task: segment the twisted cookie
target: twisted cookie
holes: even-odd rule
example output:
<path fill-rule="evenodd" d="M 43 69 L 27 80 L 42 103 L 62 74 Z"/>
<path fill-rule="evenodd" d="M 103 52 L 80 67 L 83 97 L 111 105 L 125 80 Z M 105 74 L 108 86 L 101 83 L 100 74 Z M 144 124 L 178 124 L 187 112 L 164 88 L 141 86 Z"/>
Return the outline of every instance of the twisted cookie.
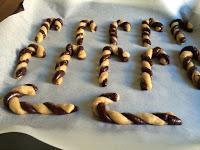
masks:
<path fill-rule="evenodd" d="M 193 32 L 193 26 L 190 22 L 181 20 L 182 19 L 176 19 L 172 21 L 171 21 L 170 25 L 169 25 L 171 29 L 171 32 L 175 39 L 178 44 L 180 44 L 185 43 L 186 39 L 184 34 L 182 33 L 180 29 L 182 29 L 188 32 Z"/>
<path fill-rule="evenodd" d="M 109 65 L 109 60 L 112 54 L 113 54 L 117 55 L 122 62 L 127 62 L 130 56 L 130 54 L 126 51 L 125 51 L 121 48 L 117 46 L 113 45 L 111 46 L 106 46 L 103 48 L 102 55 L 99 62 L 100 66 L 99 73 L 99 85 L 103 87 L 107 86 L 108 80 L 108 76 L 109 74 L 108 75 Z"/>
<path fill-rule="evenodd" d="M 144 47 L 149 47 L 151 46 L 151 42 L 150 38 L 151 30 L 150 30 L 151 28 L 156 31 L 158 32 L 162 32 L 164 27 L 162 23 L 158 21 L 153 19 L 154 18 L 148 18 L 150 19 L 143 20 L 142 23 L 142 28 L 141 26 L 142 30 L 142 42 Z"/>
<path fill-rule="evenodd" d="M 77 58 L 80 59 L 85 59 L 86 57 L 86 53 L 84 47 L 82 46 L 83 44 L 83 42 L 85 30 L 86 27 L 90 27 L 89 28 L 91 32 L 96 32 L 97 28 L 97 27 L 96 23 L 92 20 L 81 20 L 79 23 L 78 27 L 76 31 L 76 41 L 77 49 L 73 49 L 76 50 Z"/>
<path fill-rule="evenodd" d="M 196 86 L 199 90 L 200 88 L 200 73 L 197 69 L 193 61 L 192 60 L 193 58 L 198 61 L 200 61 L 200 49 L 199 51 L 196 47 L 192 46 L 187 46 L 183 48 L 180 53 L 179 57 L 183 67 L 187 72 L 189 78 L 192 82 L 194 86 Z"/>
<path fill-rule="evenodd" d="M 42 42 L 46 37 L 48 32 L 50 29 L 58 31 L 60 31 L 63 25 L 63 21 L 59 18 L 48 18 L 48 20 L 47 18 L 41 26 L 35 38 L 35 41 L 38 43 Z"/>
<path fill-rule="evenodd" d="M 152 79 L 153 73 L 151 69 L 151 68 L 153 64 L 152 59 L 156 57 L 161 65 L 166 65 L 170 63 L 169 58 L 169 57 L 165 51 L 161 48 L 160 47 L 156 47 L 152 49 L 149 49 L 141 55 L 142 62 L 142 66 L 141 71 L 142 71 L 140 85 L 142 90 L 151 90 L 152 88 Z"/>
<path fill-rule="evenodd" d="M 29 59 L 33 56 L 40 58 L 44 58 L 46 55 L 44 47 L 41 45 L 34 44 L 30 44 L 27 48 L 22 49 L 19 53 L 18 63 L 17 63 L 14 74 L 14 78 L 19 79 L 20 79 L 26 74 L 29 61 Z"/>
<path fill-rule="evenodd" d="M 3 102 L 4 100 L 4 105 L 14 113 L 19 115 L 28 114 L 41 114 L 50 115 L 48 114 L 62 115 L 72 113 L 78 111 L 78 107 L 72 104 L 66 104 L 68 103 L 60 104 L 56 104 L 56 105 L 50 102 L 40 103 L 32 104 L 22 101 L 21 103 L 19 98 L 26 95 L 29 96 L 35 96 L 38 89 L 35 85 L 31 84 L 26 84 L 24 85 L 18 86 L 14 88 L 4 97 Z"/>
<path fill-rule="evenodd" d="M 100 66 L 99 73 L 99 82 L 100 86 L 104 87 L 107 86 L 108 78 L 109 72 L 108 74 L 109 67 L 109 63 L 110 65 L 109 59 L 111 56 L 112 52 L 112 48 L 109 46 L 105 46 L 103 49 L 102 55 L 99 62 Z"/>
<path fill-rule="evenodd" d="M 69 43 L 66 47 L 66 51 L 62 52 L 59 57 L 56 64 L 55 69 L 56 72 L 55 73 L 52 79 L 52 83 L 58 85 L 62 84 L 63 80 L 63 78 L 67 69 L 67 67 L 71 58 L 71 57 L 73 53 L 74 45 L 70 44 Z"/>
<path fill-rule="evenodd" d="M 97 31 L 97 27 L 96 23 L 92 20 L 81 20 L 79 23 L 76 33 L 76 43 L 77 45 L 81 45 L 83 44 L 83 40 L 85 31 L 84 31 L 86 27 L 90 27 L 89 28 L 91 32 L 95 32 Z"/>
<path fill-rule="evenodd" d="M 118 43 L 118 39 L 117 41 L 118 36 L 117 35 L 117 31 L 118 27 L 121 27 L 124 31 L 129 32 L 130 32 L 131 28 L 131 24 L 129 22 L 121 21 L 123 20 L 118 20 L 113 22 L 111 23 L 113 24 L 110 24 L 109 32 L 110 38 L 110 44 L 115 45 L 119 44 Z"/>
<path fill-rule="evenodd" d="M 143 125 L 147 124 L 154 125 L 160 125 L 158 126 L 165 125 L 181 125 L 182 123 L 181 119 L 180 119 L 173 114 L 174 113 L 169 112 L 161 113 L 163 112 L 153 113 L 142 112 L 134 114 L 130 113 L 122 113 L 115 111 L 106 109 L 106 105 L 111 104 L 114 102 L 117 102 L 119 99 L 119 94 L 115 93 L 106 93 L 101 95 L 94 100 L 92 104 L 92 108 L 95 116 L 96 116 L 100 119 L 105 122 L 114 123 L 122 125 L 130 125 L 128 124 Z"/>
<path fill-rule="evenodd" d="M 150 36 L 151 30 L 150 29 L 149 20 L 147 19 L 145 20 L 143 20 L 142 23 L 142 28 L 141 26 L 142 30 L 142 42 L 144 47 L 147 47 L 151 46 Z"/>
<path fill-rule="evenodd" d="M 55 68 L 55 72 L 52 79 L 52 83 L 58 85 L 62 84 L 63 80 L 63 78 L 67 70 L 67 67 L 71 58 L 74 54 L 78 54 L 76 55 L 80 58 L 78 59 L 84 59 L 86 56 L 86 54 L 84 50 L 83 51 L 83 46 L 81 45 L 77 45 L 79 46 L 69 43 L 71 44 L 67 44 L 66 49 L 65 51 L 61 53 L 57 61 Z"/>

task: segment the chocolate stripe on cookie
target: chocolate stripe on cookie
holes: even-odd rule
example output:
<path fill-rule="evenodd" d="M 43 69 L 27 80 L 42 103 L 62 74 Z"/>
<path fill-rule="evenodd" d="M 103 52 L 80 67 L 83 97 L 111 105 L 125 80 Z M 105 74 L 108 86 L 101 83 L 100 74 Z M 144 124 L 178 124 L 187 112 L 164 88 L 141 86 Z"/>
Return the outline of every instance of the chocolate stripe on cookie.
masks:
<path fill-rule="evenodd" d="M 181 20 L 182 19 L 174 19 L 176 20 L 172 20 L 169 25 L 170 27 L 171 32 L 174 38 L 178 44 L 182 44 L 186 42 L 186 38 L 184 34 L 181 31 L 182 28 L 184 31 L 191 32 L 193 31 L 193 26 L 190 22 Z"/>
<path fill-rule="evenodd" d="M 183 67 L 187 72 L 187 74 L 189 78 L 192 82 L 194 86 L 196 86 L 199 90 L 200 88 L 200 73 L 197 69 L 197 68 L 194 63 L 193 60 L 193 59 L 197 61 L 200 61 L 200 52 L 196 47 L 192 46 L 187 46 L 183 48 L 180 52 L 179 57 Z"/>
<path fill-rule="evenodd" d="M 47 36 L 49 30 L 53 30 L 60 31 L 63 25 L 63 23 L 62 19 L 58 18 L 47 18 L 43 23 L 40 28 L 37 34 L 36 33 L 35 41 L 38 43 L 42 42 Z"/>
<path fill-rule="evenodd" d="M 158 32 L 162 32 L 164 27 L 162 23 L 157 20 L 156 20 L 152 18 L 148 18 L 150 19 L 143 20 L 142 23 L 141 27 L 142 35 L 141 33 L 142 37 L 142 42 L 144 47 L 150 47 L 151 45 L 151 41 L 150 36 L 151 32 L 150 28 L 151 28 L 156 31 Z"/>
<path fill-rule="evenodd" d="M 46 55 L 46 53 L 44 47 L 41 45 L 34 44 L 30 44 L 29 46 L 21 50 L 19 53 L 18 61 L 16 66 L 14 74 L 14 78 L 19 79 L 21 79 L 25 74 L 26 76 L 28 66 L 29 60 L 32 56 L 40 58 L 44 58 Z"/>
<path fill-rule="evenodd" d="M 153 64 L 152 58 L 153 60 L 153 58 L 157 58 L 160 64 L 162 65 L 166 65 L 170 63 L 169 57 L 165 51 L 161 48 L 160 47 L 156 47 L 152 49 L 149 49 L 141 55 L 142 60 L 142 64 L 141 71 L 142 71 L 140 84 L 141 90 L 151 90 L 152 88 L 152 79 L 153 73 L 151 69 L 151 68 Z"/>

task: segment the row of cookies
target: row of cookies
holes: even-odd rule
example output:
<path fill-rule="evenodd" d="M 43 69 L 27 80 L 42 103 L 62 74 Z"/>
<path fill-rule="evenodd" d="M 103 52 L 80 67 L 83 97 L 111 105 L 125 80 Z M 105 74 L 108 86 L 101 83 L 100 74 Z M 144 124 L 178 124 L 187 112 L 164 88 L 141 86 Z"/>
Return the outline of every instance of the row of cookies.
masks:
<path fill-rule="evenodd" d="M 171 21 L 169 25 L 171 33 L 178 44 L 182 44 L 186 42 L 186 38 L 184 34 L 181 30 L 181 29 L 187 32 L 193 32 L 193 27 L 192 23 L 186 20 L 179 19 L 175 19 Z M 153 18 L 148 18 L 150 19 L 146 19 L 142 20 L 141 26 L 141 30 L 142 34 L 141 34 L 143 46 L 147 47 L 151 46 L 151 42 L 150 38 L 151 30 L 152 29 L 158 32 L 163 32 L 164 26 L 161 22 Z M 40 43 L 45 39 L 47 35 L 49 30 L 53 30 L 60 31 L 63 25 L 63 22 L 61 18 L 47 18 L 43 23 L 40 28 L 35 38 L 35 42 Z M 121 20 L 114 21 L 110 24 L 109 31 L 110 40 L 110 44 L 117 45 L 118 42 L 117 37 L 118 39 L 117 32 L 117 28 L 121 27 L 123 30 L 129 32 L 131 29 L 131 23 L 120 19 Z M 92 20 L 85 19 L 80 21 L 78 27 L 76 31 L 76 45 L 83 45 L 84 31 L 86 27 L 89 27 L 92 32 L 94 32 L 97 30 L 97 26 L 95 22 Z"/>
<path fill-rule="evenodd" d="M 156 113 L 141 112 L 133 114 L 133 113 L 124 112 L 122 113 L 117 111 L 111 110 L 106 109 L 106 105 L 112 104 L 113 102 L 117 102 L 120 98 L 119 99 L 119 94 L 115 93 L 104 93 L 93 100 L 92 105 L 92 110 L 95 116 L 96 116 L 102 121 L 109 123 L 113 123 L 123 125 L 131 125 L 129 124 L 138 125 L 155 125 L 159 126 L 168 125 L 181 125 L 182 123 L 181 119 L 177 117 L 174 113 L 170 112 L 154 112 Z M 67 103 L 55 104 L 51 102 L 38 103 L 32 104 L 24 101 L 20 101 L 20 98 L 24 96 L 35 96 L 38 89 L 34 84 L 24 84 L 26 85 L 22 85 L 15 87 L 8 92 L 3 98 L 4 106 L 12 112 L 18 115 L 30 114 L 55 115 L 61 115 L 73 113 L 78 111 L 79 110 L 78 106 L 74 105 L 75 104 Z"/>
<path fill-rule="evenodd" d="M 142 63 L 141 72 L 142 70 L 141 76 L 141 80 L 140 85 L 142 90 L 152 90 L 152 78 L 153 74 L 152 69 L 153 62 L 152 59 L 156 57 L 161 65 L 166 65 L 170 63 L 169 55 L 160 47 L 156 47 L 154 48 L 148 48 L 141 56 L 141 65 Z M 120 58 L 118 59 L 123 62 L 127 62 L 129 60 L 130 54 L 126 51 L 116 45 L 108 45 L 103 48 L 101 56 L 99 62 L 99 72 L 98 79 L 99 85 L 103 87 L 107 86 L 108 82 L 110 62 L 109 58 L 110 59 L 113 54 Z M 185 46 L 181 51 L 180 56 L 180 60 L 183 65 L 183 68 L 187 70 L 189 78 L 191 79 L 193 84 L 198 88 L 200 88 L 200 76 L 196 66 L 192 60 L 200 61 L 200 50 L 193 46 Z M 15 78 L 20 79 L 27 73 L 28 66 L 29 60 L 32 56 L 39 58 L 43 58 L 47 55 L 43 46 L 38 44 L 31 44 L 26 48 L 22 49 L 19 54 L 18 62 L 15 69 L 14 76 Z M 58 85 L 63 84 L 64 76 L 68 67 L 68 65 L 72 55 L 74 54 L 74 49 L 76 49 L 76 45 L 68 44 L 65 51 L 60 54 L 56 63 L 55 68 L 55 72 L 52 78 L 52 83 Z"/>

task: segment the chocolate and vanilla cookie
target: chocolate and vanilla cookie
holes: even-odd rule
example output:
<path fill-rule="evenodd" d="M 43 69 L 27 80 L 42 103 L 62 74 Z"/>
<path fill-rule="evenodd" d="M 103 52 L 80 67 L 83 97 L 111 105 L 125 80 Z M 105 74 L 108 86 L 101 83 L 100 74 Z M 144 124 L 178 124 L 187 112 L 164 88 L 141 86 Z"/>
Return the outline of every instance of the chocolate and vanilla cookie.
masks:
<path fill-rule="evenodd" d="M 141 34 L 142 38 L 142 42 L 144 47 L 150 47 L 151 45 L 150 35 L 151 33 L 149 22 L 149 19 L 145 19 L 147 20 L 144 20 L 143 19 L 141 28 L 142 32 L 142 36 Z"/>
<path fill-rule="evenodd" d="M 112 54 L 112 50 L 111 46 L 105 46 L 103 49 L 101 58 L 100 59 L 99 63 L 100 67 L 99 72 L 99 85 L 103 87 L 107 86 L 108 81 L 109 71 L 108 73 L 110 61 L 109 60 Z"/>
<path fill-rule="evenodd" d="M 196 86 L 199 90 L 200 88 L 200 73 L 197 69 L 197 68 L 194 63 L 193 60 L 193 59 L 200 62 L 200 50 L 193 46 L 187 46 L 183 48 L 180 53 L 179 57 L 183 67 L 187 72 L 187 74 L 189 78 L 192 82 L 194 86 Z"/>
<path fill-rule="evenodd" d="M 160 64 L 162 65 L 166 65 L 170 63 L 169 57 L 165 51 L 161 48 L 160 47 L 156 47 L 152 49 L 151 48 L 144 52 L 141 56 L 142 62 L 142 66 L 141 71 L 142 71 L 141 75 L 141 79 L 140 84 L 141 90 L 151 90 L 152 88 L 152 78 L 153 74 L 152 69 L 153 62 L 152 60 L 153 58 L 157 58 Z"/>
<path fill-rule="evenodd" d="M 159 21 L 152 18 L 148 18 L 150 19 L 143 20 L 142 23 L 141 27 L 142 33 L 142 42 L 144 47 L 150 47 L 151 45 L 151 38 L 150 40 L 151 29 L 152 29 L 158 32 L 162 32 L 164 27 L 162 23 Z"/>
<path fill-rule="evenodd" d="M 118 39 L 117 30 L 119 27 L 123 29 L 124 31 L 129 32 L 130 32 L 131 28 L 131 24 L 129 22 L 121 20 L 116 20 L 118 21 L 113 21 L 110 25 L 109 32 L 110 40 L 110 44 L 115 45 L 119 44 L 118 43 Z"/>
<path fill-rule="evenodd" d="M 155 125 L 159 126 L 166 125 L 181 125 L 182 123 L 181 119 L 180 119 L 171 112 L 157 112 L 153 113 L 145 112 L 141 112 L 133 114 L 134 113 L 124 112 L 122 113 L 117 111 L 111 110 L 106 109 L 106 105 L 112 104 L 113 103 L 119 101 L 119 94 L 115 93 L 105 93 L 103 94 L 102 94 L 95 99 L 92 104 L 92 109 L 95 116 L 98 117 L 101 121 L 109 123 L 113 123 L 123 125 L 132 125 L 130 124 L 137 125 Z"/>
<path fill-rule="evenodd" d="M 24 84 L 26 85 L 21 85 L 16 87 L 12 89 L 5 95 L 3 99 L 5 107 L 7 108 L 14 113 L 18 115 L 31 114 L 41 114 L 48 115 L 52 114 L 56 115 L 60 115 L 69 114 L 78 111 L 78 107 L 73 104 L 68 103 L 56 104 L 49 102 L 40 103 L 32 104 L 29 103 L 24 101 L 20 101 L 20 98 L 24 96 L 35 96 L 38 89 L 35 85 L 31 84 Z"/>
<path fill-rule="evenodd" d="M 92 20 L 81 20 L 79 23 L 79 24 L 76 31 L 76 44 L 79 45 L 83 45 L 83 41 L 85 32 L 85 29 L 88 27 L 91 32 L 95 32 L 97 31 L 97 27 L 96 23 Z"/>
<path fill-rule="evenodd" d="M 75 50 L 75 53 L 78 59 L 82 60 L 86 58 L 87 56 L 86 52 L 83 46 L 83 42 L 85 31 L 86 28 L 88 27 L 91 32 L 95 32 L 97 31 L 97 27 L 96 23 L 92 20 L 91 20 L 85 19 L 87 20 L 82 20 L 80 21 L 78 26 L 76 30 L 76 44 L 77 48 L 73 50 Z"/>
<path fill-rule="evenodd" d="M 69 62 L 73 54 L 73 49 L 77 48 L 76 47 L 76 46 L 72 44 L 68 44 L 66 47 L 66 50 L 60 54 L 56 63 L 55 70 L 55 72 L 52 79 L 52 83 L 58 85 L 62 84 L 63 80 L 63 78 L 67 70 Z"/>
<path fill-rule="evenodd" d="M 60 31 L 63 25 L 63 23 L 62 19 L 58 18 L 47 18 L 43 23 L 40 28 L 37 34 L 36 33 L 35 41 L 38 43 L 42 42 L 46 37 L 49 30 L 53 30 Z"/>
<path fill-rule="evenodd" d="M 70 44 L 72 43 L 68 44 L 67 43 L 66 50 L 60 54 L 56 63 L 55 68 L 55 72 L 52 79 L 52 83 L 57 85 L 61 85 L 63 83 L 63 79 L 68 67 L 68 65 L 70 61 L 71 57 L 75 55 L 78 56 L 78 59 L 85 59 L 86 55 L 85 50 L 84 52 L 83 47 L 82 45 L 78 45 L 78 46 L 74 44 Z"/>
<path fill-rule="evenodd" d="M 182 31 L 181 30 L 181 29 L 188 32 L 193 32 L 193 25 L 188 21 L 184 21 L 181 19 L 174 19 L 176 20 L 172 20 L 169 25 L 171 30 L 171 32 L 174 37 L 174 38 L 178 44 L 182 44 L 186 42 L 186 38 Z"/>
<path fill-rule="evenodd" d="M 130 54 L 126 51 L 125 51 L 121 48 L 115 45 L 110 45 L 112 46 L 105 46 L 102 51 L 102 55 L 99 62 L 100 67 L 99 71 L 98 82 L 99 80 L 99 85 L 103 87 L 107 86 L 108 82 L 109 70 L 109 64 L 110 64 L 109 60 L 112 54 L 116 55 L 120 60 L 120 61 L 125 62 L 127 62 L 129 60 Z"/>
<path fill-rule="evenodd" d="M 29 61 L 29 60 L 32 56 L 40 58 L 44 58 L 46 55 L 45 50 L 43 46 L 38 44 L 30 44 L 29 46 L 23 49 L 19 52 L 18 60 L 15 70 L 14 74 L 14 78 L 19 79 L 20 79 L 26 74 Z"/>

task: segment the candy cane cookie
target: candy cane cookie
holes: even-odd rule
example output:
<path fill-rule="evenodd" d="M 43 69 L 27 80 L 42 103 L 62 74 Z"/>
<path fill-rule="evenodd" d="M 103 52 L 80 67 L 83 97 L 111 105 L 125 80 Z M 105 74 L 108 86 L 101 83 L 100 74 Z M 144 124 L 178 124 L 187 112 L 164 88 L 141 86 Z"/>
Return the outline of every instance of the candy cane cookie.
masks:
<path fill-rule="evenodd" d="M 68 103 L 56 104 L 49 102 L 39 103 L 33 104 L 27 103 L 29 102 L 20 101 L 20 97 L 27 96 L 35 96 L 38 89 L 35 85 L 31 84 L 24 84 L 26 85 L 21 85 L 14 88 L 9 91 L 5 96 L 3 100 L 4 102 L 4 104 L 9 110 L 18 115 L 31 114 L 41 114 L 48 115 L 52 114 L 56 115 L 60 115 L 69 114 L 78 111 L 78 107 L 73 104 Z"/>
<path fill-rule="evenodd" d="M 136 114 L 124 112 L 122 113 L 117 111 L 111 110 L 106 109 L 106 105 L 112 104 L 113 103 L 119 101 L 119 94 L 115 93 L 105 93 L 103 94 L 102 94 L 95 99 L 92 104 L 92 109 L 95 116 L 98 117 L 101 121 L 109 123 L 113 123 L 121 125 L 131 125 L 129 124 L 138 125 L 155 125 L 159 126 L 166 125 L 181 125 L 182 123 L 181 119 L 180 119 L 171 112 L 160 112 L 152 113 L 144 112 L 134 113 Z"/>
<path fill-rule="evenodd" d="M 102 55 L 99 62 L 100 66 L 99 73 L 99 85 L 103 87 L 107 86 L 108 81 L 108 77 L 109 73 L 108 72 L 109 68 L 109 64 L 110 64 L 109 60 L 112 54 L 112 50 L 111 46 L 105 46 L 103 49 Z"/>
<path fill-rule="evenodd" d="M 174 38 L 178 44 L 182 44 L 186 42 L 186 38 L 185 35 L 181 32 L 181 28 L 182 29 L 188 32 L 192 32 L 193 30 L 193 25 L 188 21 L 184 21 L 180 19 L 176 19 L 172 21 L 171 20 L 169 27 L 170 25 L 171 32 L 174 37 Z"/>
<path fill-rule="evenodd" d="M 130 32 L 131 28 L 131 24 L 128 22 L 120 20 L 116 20 L 118 21 L 113 21 L 110 25 L 109 32 L 110 40 L 110 44 L 115 45 L 119 44 L 118 43 L 117 29 L 120 27 L 125 31 L 128 32 Z"/>
<path fill-rule="evenodd" d="M 100 66 L 99 73 L 98 81 L 99 79 L 99 85 L 103 87 L 107 86 L 108 82 L 109 70 L 109 64 L 110 64 L 109 60 L 112 54 L 113 54 L 117 55 L 122 62 L 127 62 L 129 60 L 130 54 L 126 51 L 125 51 L 121 48 L 115 45 L 110 45 L 112 46 L 105 46 L 102 51 L 102 55 L 99 62 Z"/>
<path fill-rule="evenodd" d="M 85 29 L 88 27 L 91 32 L 95 32 L 97 31 L 97 27 L 96 23 L 92 20 L 81 20 L 79 23 L 79 24 L 76 31 L 76 42 L 77 48 L 73 50 L 77 51 L 76 52 L 77 58 L 83 60 L 81 59 L 85 59 L 87 55 L 86 56 L 86 52 L 83 46 L 81 45 L 83 45 L 83 41 L 85 32 Z"/>
<path fill-rule="evenodd" d="M 192 82 L 194 86 L 196 86 L 199 90 L 200 88 L 200 73 L 197 69 L 197 68 L 192 60 L 193 59 L 200 62 L 200 49 L 199 51 L 196 47 L 192 46 L 187 46 L 183 48 L 180 53 L 179 57 L 183 67 L 187 72 L 187 74 L 189 78 Z"/>
<path fill-rule="evenodd" d="M 63 21 L 59 18 L 47 18 L 41 26 L 37 34 L 36 33 L 35 41 L 38 43 L 42 42 L 46 37 L 48 32 L 50 29 L 58 31 L 60 31 L 63 25 Z"/>
<path fill-rule="evenodd" d="M 60 54 L 60 56 L 58 58 L 55 68 L 55 72 L 52 79 L 52 83 L 58 85 L 62 84 L 65 73 L 66 73 L 69 62 L 74 52 L 73 52 L 75 48 L 76 50 L 76 45 L 70 44 L 69 43 L 66 47 L 66 50 Z"/>
<path fill-rule="evenodd" d="M 148 18 L 150 19 L 143 20 L 142 23 L 142 28 L 141 26 L 142 34 L 142 42 L 144 47 L 150 47 L 151 45 L 150 35 L 151 33 L 151 28 L 156 31 L 158 32 L 162 32 L 164 27 L 162 23 L 159 21 L 152 18 Z"/>
<path fill-rule="evenodd" d="M 44 58 L 46 55 L 46 54 L 45 50 L 43 46 L 38 44 L 31 44 L 26 48 L 22 49 L 19 53 L 18 62 L 16 66 L 14 74 L 14 78 L 19 79 L 20 79 L 26 74 L 29 61 L 29 60 L 32 56 L 40 58 Z"/>
<path fill-rule="evenodd" d="M 84 59 L 86 56 L 86 54 L 82 45 L 78 45 L 78 46 L 74 44 L 70 44 L 72 43 L 68 44 L 67 43 L 66 50 L 63 52 L 62 52 L 58 58 L 55 68 L 55 72 L 52 79 L 52 83 L 57 85 L 61 85 L 63 83 L 64 77 L 64 76 L 66 73 L 69 62 L 72 56 L 75 54 L 77 55 L 79 59 Z"/>
<path fill-rule="evenodd" d="M 91 32 L 95 32 L 97 31 L 97 27 L 96 23 L 92 20 L 81 20 L 79 23 L 79 24 L 76 31 L 76 44 L 79 45 L 83 45 L 83 41 L 86 27 L 90 27 L 89 28 Z"/>
<path fill-rule="evenodd" d="M 165 51 L 161 48 L 160 47 L 156 47 L 152 49 L 151 48 L 149 49 L 141 55 L 142 62 L 142 66 L 141 71 L 142 71 L 140 84 L 141 90 L 151 90 L 152 88 L 152 78 L 153 74 L 152 69 L 153 62 L 152 61 L 153 58 L 157 58 L 160 64 L 162 65 L 166 65 L 170 63 L 169 57 Z"/>

